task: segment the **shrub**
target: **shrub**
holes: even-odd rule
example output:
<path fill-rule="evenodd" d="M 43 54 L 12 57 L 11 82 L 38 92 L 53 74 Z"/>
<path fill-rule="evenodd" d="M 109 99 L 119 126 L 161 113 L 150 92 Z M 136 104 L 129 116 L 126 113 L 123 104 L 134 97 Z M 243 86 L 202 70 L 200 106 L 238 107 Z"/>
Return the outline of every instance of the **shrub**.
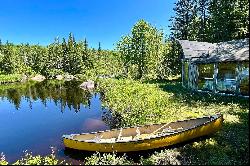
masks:
<path fill-rule="evenodd" d="M 131 161 L 127 160 L 126 156 L 124 155 L 121 157 L 117 156 L 116 153 L 111 154 L 109 153 L 105 153 L 101 155 L 98 151 L 97 153 L 96 153 L 90 157 L 87 157 L 85 163 L 87 165 L 130 165 L 132 164 Z"/>

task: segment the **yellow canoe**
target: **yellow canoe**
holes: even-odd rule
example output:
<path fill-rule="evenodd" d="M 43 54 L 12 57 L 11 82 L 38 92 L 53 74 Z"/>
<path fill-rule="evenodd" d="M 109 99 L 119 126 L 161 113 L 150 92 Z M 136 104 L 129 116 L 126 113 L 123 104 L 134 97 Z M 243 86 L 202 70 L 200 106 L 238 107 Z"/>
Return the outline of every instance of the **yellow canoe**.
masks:
<path fill-rule="evenodd" d="M 211 134 L 219 130 L 222 126 L 223 118 L 221 114 L 215 114 L 215 115 L 179 121 L 167 123 L 159 124 L 153 124 L 141 126 L 137 126 L 110 130 L 87 133 L 66 135 L 63 135 L 63 140 L 65 147 L 74 149 L 90 151 L 109 152 L 115 151 L 120 152 L 124 152 L 145 150 L 163 147 L 179 143 L 195 138 L 202 136 Z"/>

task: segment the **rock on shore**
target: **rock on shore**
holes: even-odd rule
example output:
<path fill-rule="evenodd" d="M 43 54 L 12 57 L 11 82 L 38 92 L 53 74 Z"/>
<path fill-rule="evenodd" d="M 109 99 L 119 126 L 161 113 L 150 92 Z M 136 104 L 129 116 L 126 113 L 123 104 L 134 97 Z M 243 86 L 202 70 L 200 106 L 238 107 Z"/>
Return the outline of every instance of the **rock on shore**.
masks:
<path fill-rule="evenodd" d="M 95 86 L 94 81 L 90 80 L 86 80 L 88 81 L 82 83 L 80 86 L 80 88 L 84 89 L 85 90 L 90 90 L 95 88 Z"/>
<path fill-rule="evenodd" d="M 36 76 L 31 78 L 31 80 L 37 81 L 40 82 L 46 79 L 44 76 L 40 75 L 36 75 Z"/>

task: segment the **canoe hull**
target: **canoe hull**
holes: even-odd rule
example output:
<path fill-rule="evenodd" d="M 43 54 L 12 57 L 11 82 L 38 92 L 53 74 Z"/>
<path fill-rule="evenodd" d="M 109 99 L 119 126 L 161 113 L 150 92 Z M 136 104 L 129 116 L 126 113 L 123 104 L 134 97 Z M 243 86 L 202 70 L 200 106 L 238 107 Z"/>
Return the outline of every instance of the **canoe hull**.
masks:
<path fill-rule="evenodd" d="M 71 148 L 74 149 L 90 151 L 109 152 L 115 151 L 118 152 L 124 152 L 137 151 L 153 149 L 172 145 L 193 139 L 199 137 L 211 134 L 217 131 L 221 128 L 223 119 L 222 116 L 204 125 L 199 126 L 192 129 L 186 130 L 179 133 L 176 133 L 165 136 L 148 139 L 141 140 L 128 142 L 103 143 L 88 142 L 80 141 L 64 138 L 63 140 L 65 147 Z"/>

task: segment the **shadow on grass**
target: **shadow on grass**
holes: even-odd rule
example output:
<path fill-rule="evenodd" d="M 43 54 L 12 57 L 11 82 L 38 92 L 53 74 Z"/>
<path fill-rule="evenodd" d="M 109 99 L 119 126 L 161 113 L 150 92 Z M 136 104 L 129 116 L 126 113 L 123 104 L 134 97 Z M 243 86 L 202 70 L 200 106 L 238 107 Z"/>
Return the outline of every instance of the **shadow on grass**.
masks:
<path fill-rule="evenodd" d="M 188 160 L 190 164 L 195 164 L 218 165 L 248 165 L 249 157 L 249 124 L 248 117 L 249 113 L 245 112 L 232 112 L 232 115 L 236 115 L 240 118 L 238 122 L 224 122 L 222 129 L 211 137 L 211 139 L 202 139 L 196 144 L 189 144 L 179 149 L 182 156 Z"/>
<path fill-rule="evenodd" d="M 192 91 L 186 88 L 182 87 L 182 82 L 181 84 L 180 79 L 175 79 L 177 80 L 152 80 L 144 82 L 145 83 L 154 84 L 158 84 L 159 88 L 166 92 L 174 94 L 173 95 L 173 100 L 174 100 L 186 103 L 187 105 L 191 106 L 196 102 L 201 102 L 205 105 L 214 104 L 221 104 L 226 105 L 230 103 L 231 104 L 237 104 L 241 107 L 239 108 L 245 109 L 249 108 L 249 105 L 248 98 L 235 96 L 227 96 L 219 94 L 208 93 L 204 92 L 198 92 Z"/>
<path fill-rule="evenodd" d="M 209 165 L 248 165 L 249 157 L 249 122 L 248 118 L 249 114 L 248 112 L 232 112 L 228 114 L 235 115 L 239 117 L 239 121 L 235 122 L 224 122 L 222 128 L 217 132 L 211 135 L 201 137 L 197 138 L 181 143 L 163 148 L 156 149 L 140 152 L 127 153 L 128 157 L 132 159 L 137 162 L 141 155 L 146 159 L 151 157 L 154 154 L 158 153 L 157 158 L 152 164 L 162 164 L 167 165 L 175 163 L 178 163 L 182 165 L 198 165 L 202 164 Z M 164 155 L 159 155 L 160 152 Z"/>
<path fill-rule="evenodd" d="M 167 148 L 177 148 L 180 153 L 180 164 L 206 164 L 213 165 L 217 164 L 222 165 L 230 165 L 234 164 L 245 165 L 249 163 L 249 107 L 249 103 L 248 98 L 239 97 L 235 96 L 225 96 L 217 94 L 212 94 L 196 92 L 191 91 L 182 87 L 181 82 L 178 80 L 173 81 L 165 80 L 151 80 L 146 83 L 157 84 L 164 91 L 173 94 L 172 100 L 183 103 L 189 106 L 193 106 L 197 103 L 202 106 L 206 106 L 212 104 L 218 105 L 218 107 L 221 105 L 229 106 L 230 109 L 224 111 L 224 113 L 226 116 L 221 130 L 210 137 L 204 137 L 181 144 L 177 146 L 169 147 Z M 235 108 L 228 105 L 235 104 L 241 109 L 233 109 Z M 166 155 L 166 159 L 170 157 Z"/>

